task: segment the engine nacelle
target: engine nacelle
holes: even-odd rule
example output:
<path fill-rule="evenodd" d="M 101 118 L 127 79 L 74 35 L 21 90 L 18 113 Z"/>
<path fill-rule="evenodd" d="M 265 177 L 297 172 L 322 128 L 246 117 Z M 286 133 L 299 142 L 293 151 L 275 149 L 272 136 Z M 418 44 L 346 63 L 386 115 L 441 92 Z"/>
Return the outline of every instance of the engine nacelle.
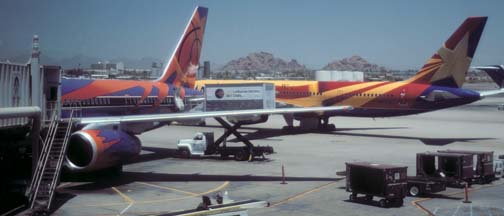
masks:
<path fill-rule="evenodd" d="M 244 125 L 249 124 L 255 124 L 267 122 L 269 115 L 246 115 L 244 116 L 238 116 L 226 117 L 226 119 L 230 122 L 234 124 L 238 123 L 238 122 Z"/>
<path fill-rule="evenodd" d="M 123 131 L 110 128 L 112 129 L 83 129 L 72 134 L 69 140 L 66 158 L 66 164 L 70 171 L 89 171 L 107 168 L 119 165 L 125 161 L 139 155 L 141 148 L 141 143 L 138 138 Z"/>

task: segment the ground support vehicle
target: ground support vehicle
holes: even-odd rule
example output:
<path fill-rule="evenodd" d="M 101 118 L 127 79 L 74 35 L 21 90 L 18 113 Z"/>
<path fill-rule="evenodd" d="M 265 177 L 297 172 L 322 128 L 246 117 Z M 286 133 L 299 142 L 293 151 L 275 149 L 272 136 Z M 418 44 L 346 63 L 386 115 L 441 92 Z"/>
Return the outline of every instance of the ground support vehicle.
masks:
<path fill-rule="evenodd" d="M 416 176 L 420 177 L 435 178 L 441 178 L 445 180 L 447 186 L 458 187 L 463 187 L 466 183 L 471 184 L 474 176 L 473 163 L 473 156 L 466 154 L 452 153 L 430 152 L 424 152 L 422 153 L 417 153 L 416 172 Z"/>
<path fill-rule="evenodd" d="M 365 195 L 364 200 L 367 202 L 371 202 L 374 196 L 381 197 L 383 198 L 379 200 L 379 205 L 382 207 L 388 207 L 394 204 L 397 206 L 403 206 L 403 199 L 406 195 L 407 177 L 407 167 L 403 166 L 398 166 L 365 162 L 354 162 L 352 163 L 346 163 L 346 190 L 351 193 L 349 197 L 349 201 L 355 201 L 362 200 L 362 198 L 358 198 L 358 194 L 362 194 Z"/>
<path fill-rule="evenodd" d="M 497 159 L 494 159 L 493 167 L 496 179 L 503 178 L 504 174 L 504 160 L 496 158 Z"/>
<path fill-rule="evenodd" d="M 214 133 L 196 133 L 192 139 L 180 139 L 177 145 L 177 150 L 180 156 L 186 158 L 208 155 L 219 155 L 223 158 L 227 158 L 229 156 L 234 156 L 234 160 L 240 161 L 251 160 L 256 157 L 264 157 L 265 154 L 269 154 L 274 153 L 273 147 L 267 146 L 235 146 L 217 145 L 214 141 Z"/>
<path fill-rule="evenodd" d="M 407 181 L 407 185 L 408 195 L 413 197 L 420 196 L 426 194 L 430 194 L 439 192 L 447 190 L 446 189 L 446 183 L 444 179 L 440 178 L 425 177 L 419 176 L 408 176 Z"/>
<path fill-rule="evenodd" d="M 478 151 L 456 150 L 443 150 L 438 152 L 448 153 L 452 153 L 467 154 L 473 156 L 473 165 L 474 175 L 472 179 L 472 183 L 477 183 L 482 184 L 491 183 L 495 178 L 495 172 L 493 166 L 494 166 L 493 159 L 494 155 L 493 151 Z"/>

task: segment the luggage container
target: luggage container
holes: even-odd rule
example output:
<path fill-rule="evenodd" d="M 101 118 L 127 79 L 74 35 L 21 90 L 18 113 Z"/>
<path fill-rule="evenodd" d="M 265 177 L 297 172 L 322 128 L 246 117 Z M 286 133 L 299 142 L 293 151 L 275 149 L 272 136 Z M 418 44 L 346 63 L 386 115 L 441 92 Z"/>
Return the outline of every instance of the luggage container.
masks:
<path fill-rule="evenodd" d="M 466 183 L 470 184 L 472 179 L 474 175 L 473 164 L 472 156 L 467 154 L 453 153 L 429 152 L 422 153 L 417 153 L 417 164 L 416 170 L 417 176 L 421 177 L 438 178 L 441 180 L 446 181 L 448 185 L 453 185 L 458 187 L 462 186 Z"/>
<path fill-rule="evenodd" d="M 478 151 L 456 150 L 441 150 L 437 152 L 446 153 L 454 153 L 467 154 L 472 156 L 473 160 L 473 167 L 474 175 L 472 181 L 475 182 L 484 184 L 485 183 L 491 183 L 495 178 L 495 172 L 493 168 L 493 151 Z"/>
<path fill-rule="evenodd" d="M 383 198 L 379 200 L 379 205 L 382 207 L 387 207 L 393 204 L 400 206 L 403 204 L 403 199 L 406 195 L 407 175 L 407 166 L 398 166 L 365 162 L 354 162 L 352 163 L 346 163 L 346 190 L 351 193 L 349 197 L 350 201 L 357 201 L 359 193 L 365 195 L 364 200 L 370 202 L 372 201 L 374 196 L 381 197 Z"/>

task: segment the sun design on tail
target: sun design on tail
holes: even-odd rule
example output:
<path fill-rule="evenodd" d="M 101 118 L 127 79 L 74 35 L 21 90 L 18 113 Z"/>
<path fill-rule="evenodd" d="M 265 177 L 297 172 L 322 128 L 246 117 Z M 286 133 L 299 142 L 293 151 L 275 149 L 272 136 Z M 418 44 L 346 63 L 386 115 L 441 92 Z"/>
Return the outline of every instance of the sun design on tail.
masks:
<path fill-rule="evenodd" d="M 187 70 L 185 74 L 188 75 L 196 75 L 197 72 L 199 67 L 198 65 L 193 65 L 195 64 L 190 63 L 190 65 L 189 65 Z"/>

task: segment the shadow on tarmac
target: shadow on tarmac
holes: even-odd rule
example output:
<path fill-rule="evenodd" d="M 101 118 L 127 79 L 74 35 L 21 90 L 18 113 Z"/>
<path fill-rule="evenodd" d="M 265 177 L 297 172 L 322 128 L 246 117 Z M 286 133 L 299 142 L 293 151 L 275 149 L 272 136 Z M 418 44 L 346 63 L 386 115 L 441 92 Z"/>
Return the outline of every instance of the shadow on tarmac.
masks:
<path fill-rule="evenodd" d="M 147 151 L 152 153 L 146 153 L 142 154 L 135 158 L 128 161 L 128 162 L 124 163 L 125 165 L 145 162 L 163 159 L 168 158 L 178 158 L 185 159 L 180 156 L 176 149 L 166 148 L 155 147 L 151 147 L 141 146 L 142 151 Z M 191 157 L 190 160 L 221 160 L 225 161 L 226 160 L 234 160 L 234 157 L 229 157 L 223 158 L 219 156 L 215 155 L 208 155 L 201 157 Z M 267 158 L 255 157 L 252 162 L 269 162 L 274 160 Z"/>
<path fill-rule="evenodd" d="M 73 182 L 88 182 L 90 183 L 74 186 L 66 187 L 65 190 L 77 190 L 82 191 L 93 190 L 97 190 L 129 184 L 135 182 L 211 182 L 215 181 L 217 182 L 230 181 L 237 182 L 241 181 L 248 182 L 269 182 L 282 181 L 282 176 L 265 176 L 243 175 L 204 175 L 196 173 L 194 174 L 179 174 L 157 173 L 129 172 L 124 172 L 119 176 L 88 176 L 87 178 L 84 176 Z M 339 181 L 345 178 L 334 178 L 312 177 L 285 177 L 285 181 Z"/>
<path fill-rule="evenodd" d="M 379 134 L 359 133 L 345 132 L 348 131 L 377 130 L 407 129 L 407 127 L 391 127 L 369 128 L 338 128 L 332 131 L 318 131 L 314 130 L 308 131 L 298 130 L 290 131 L 286 131 L 282 129 L 267 129 L 263 128 L 245 127 L 247 128 L 242 129 L 248 129 L 257 130 L 254 132 L 241 132 L 246 135 L 243 136 L 250 140 L 255 140 L 268 139 L 273 137 L 294 135 L 311 133 L 318 134 L 327 134 L 347 136 L 366 137 L 394 139 L 418 140 L 424 144 L 427 145 L 444 146 L 456 142 L 467 142 L 483 140 L 493 140 L 496 138 L 433 138 L 423 137 L 407 136 L 387 135 Z M 238 139 L 231 139 L 230 142 L 238 142 Z"/>

